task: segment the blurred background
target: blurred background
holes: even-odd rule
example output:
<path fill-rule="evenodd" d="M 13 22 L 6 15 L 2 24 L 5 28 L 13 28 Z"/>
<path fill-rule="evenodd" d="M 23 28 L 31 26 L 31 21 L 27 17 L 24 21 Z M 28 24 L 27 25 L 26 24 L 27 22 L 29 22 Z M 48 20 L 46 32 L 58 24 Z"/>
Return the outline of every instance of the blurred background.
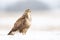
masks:
<path fill-rule="evenodd" d="M 53 40 L 54 39 L 55 40 L 56 39 L 56 40 L 59 40 L 59 38 L 60 36 L 58 36 L 56 37 L 56 35 L 59 35 L 60 34 L 60 32 L 58 32 L 58 34 L 56 34 L 56 32 L 54 32 L 54 31 L 60 31 L 60 0 L 0 0 L 0 30 L 1 32 L 0 32 L 2 34 L 3 33 L 3 34 L 6 33 L 7 34 L 11 29 L 13 27 L 15 22 L 19 17 L 21 17 L 23 14 L 25 9 L 27 9 L 28 8 L 31 9 L 31 11 L 32 12 L 31 15 L 32 15 L 32 23 L 31 23 L 32 25 L 31 25 L 30 30 L 28 32 L 29 35 L 33 35 L 33 36 L 31 36 L 32 39 L 37 40 L 40 39 L 40 37 L 41 37 L 41 40 L 45 40 L 46 39 L 46 40 L 50 40 L 50 39 Z M 34 35 L 36 35 L 36 37 L 34 37 Z M 30 33 L 32 31 L 32 33 Z M 48 31 L 47 33 L 46 31 Z M 51 32 L 49 32 L 50 30 Z M 38 38 L 37 36 L 39 36 Z M 46 38 L 45 36 L 47 36 Z M 0 39 L 3 40 L 3 39 Z M 2 37 L 4 37 L 2 36 Z M 47 38 L 48 37 L 48 39 Z M 17 38 L 19 40 L 18 38 Z M 52 31 L 53 31 L 53 32 Z M 41 35 L 41 36 L 40 36 Z M 55 36 L 55 37 L 54 37 Z M 30 37 L 29 37 L 30 38 Z M 43 39 L 44 38 L 44 39 Z M 7 39 L 6 39 L 7 40 Z M 13 39 L 12 39 L 13 40 Z M 15 40 L 15 39 L 14 39 Z M 25 40 L 25 39 L 24 40 Z"/>
<path fill-rule="evenodd" d="M 17 19 L 22 15 L 23 15 L 25 9 L 30 8 L 32 12 L 32 25 L 31 29 L 34 30 L 60 30 L 60 0 L 0 0 L 0 26 L 2 29 L 3 31 L 3 27 L 5 30 L 6 28 L 9 29 L 7 28 L 11 29 L 8 27 L 12 27 L 12 26 Z"/>

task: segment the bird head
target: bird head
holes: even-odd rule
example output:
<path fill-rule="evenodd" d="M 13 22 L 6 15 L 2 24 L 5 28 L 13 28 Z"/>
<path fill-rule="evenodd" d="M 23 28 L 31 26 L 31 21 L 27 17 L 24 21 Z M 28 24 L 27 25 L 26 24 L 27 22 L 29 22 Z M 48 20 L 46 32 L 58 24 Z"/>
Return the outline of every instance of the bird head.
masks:
<path fill-rule="evenodd" d="M 31 10 L 30 9 L 26 9 L 25 12 L 26 13 L 31 14 Z"/>

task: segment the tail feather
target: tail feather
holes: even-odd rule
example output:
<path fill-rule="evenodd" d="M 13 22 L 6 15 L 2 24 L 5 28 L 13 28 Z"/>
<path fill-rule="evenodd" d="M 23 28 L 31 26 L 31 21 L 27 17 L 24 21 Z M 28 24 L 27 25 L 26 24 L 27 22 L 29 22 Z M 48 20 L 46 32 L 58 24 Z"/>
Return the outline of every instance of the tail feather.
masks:
<path fill-rule="evenodd" d="M 7 34 L 9 35 L 13 35 L 12 31 L 11 31 Z"/>

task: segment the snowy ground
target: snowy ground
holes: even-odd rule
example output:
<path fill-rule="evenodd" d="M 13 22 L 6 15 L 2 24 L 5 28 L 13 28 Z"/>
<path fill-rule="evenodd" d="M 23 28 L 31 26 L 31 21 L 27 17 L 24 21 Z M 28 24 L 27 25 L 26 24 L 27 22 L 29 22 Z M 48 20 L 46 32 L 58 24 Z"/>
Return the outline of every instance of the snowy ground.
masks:
<path fill-rule="evenodd" d="M 17 33 L 14 35 L 13 36 L 7 35 L 8 31 L 6 30 L 2 30 L 4 31 L 0 31 L 0 40 L 60 40 L 60 31 L 30 31 L 26 33 L 28 34 L 24 35 L 23 35 L 19 33 Z"/>
<path fill-rule="evenodd" d="M 32 13 L 36 13 L 36 14 L 32 14 L 32 23 L 31 27 L 28 31 L 26 35 L 23 35 L 19 33 L 20 32 L 14 33 L 16 34 L 12 36 L 8 35 L 7 34 L 13 26 L 14 22 L 18 19 L 19 16 L 20 18 L 20 14 L 19 13 L 15 14 L 10 15 L 12 14 L 4 14 L 4 13 L 0 15 L 0 40 L 60 40 L 60 12 L 56 13 L 58 12 L 47 12 L 45 13 L 47 14 L 43 14 L 46 12 L 32 12 Z M 37 13 L 38 13 L 39 14 L 37 14 Z M 41 15 L 41 13 L 42 13 L 42 14 Z"/>

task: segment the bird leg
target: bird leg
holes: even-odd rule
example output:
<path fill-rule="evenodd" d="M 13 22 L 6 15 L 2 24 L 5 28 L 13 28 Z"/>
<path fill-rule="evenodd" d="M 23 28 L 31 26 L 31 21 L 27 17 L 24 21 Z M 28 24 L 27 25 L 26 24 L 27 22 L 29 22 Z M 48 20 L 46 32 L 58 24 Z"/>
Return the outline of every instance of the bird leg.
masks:
<path fill-rule="evenodd" d="M 26 27 L 25 29 L 22 30 L 22 34 L 25 35 L 27 31 Z"/>

